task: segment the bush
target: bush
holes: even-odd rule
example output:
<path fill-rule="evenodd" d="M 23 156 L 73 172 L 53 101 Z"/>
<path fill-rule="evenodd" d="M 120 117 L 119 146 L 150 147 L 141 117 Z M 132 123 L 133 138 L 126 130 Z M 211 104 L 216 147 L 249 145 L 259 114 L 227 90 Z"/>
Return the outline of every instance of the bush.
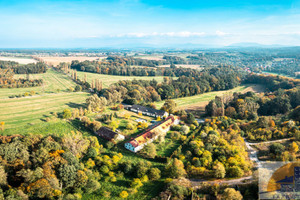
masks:
<path fill-rule="evenodd" d="M 244 174 L 243 170 L 239 167 L 237 166 L 232 166 L 234 167 L 230 167 L 228 171 L 229 172 L 229 176 L 232 177 L 242 177 Z"/>
<path fill-rule="evenodd" d="M 72 117 L 72 114 L 70 110 L 69 109 L 65 109 L 63 112 L 63 117 L 64 119 L 68 119 Z"/>
<path fill-rule="evenodd" d="M 75 90 L 75 92 L 79 92 L 82 91 L 82 87 L 80 85 L 76 85 Z"/>
<path fill-rule="evenodd" d="M 92 193 L 97 190 L 101 187 L 100 183 L 98 181 L 91 179 L 93 180 L 89 180 L 85 187 L 86 192 L 88 193 Z"/>
<path fill-rule="evenodd" d="M 188 126 L 185 125 L 181 127 L 181 132 L 185 134 L 189 133 L 190 129 Z"/>
<path fill-rule="evenodd" d="M 121 197 L 119 198 L 124 198 L 124 199 L 128 197 L 128 192 L 126 191 L 122 191 L 119 196 Z"/>
<path fill-rule="evenodd" d="M 160 179 L 161 175 L 161 171 L 157 168 L 151 168 L 149 171 L 149 172 L 148 176 L 150 180 L 156 180 Z"/>

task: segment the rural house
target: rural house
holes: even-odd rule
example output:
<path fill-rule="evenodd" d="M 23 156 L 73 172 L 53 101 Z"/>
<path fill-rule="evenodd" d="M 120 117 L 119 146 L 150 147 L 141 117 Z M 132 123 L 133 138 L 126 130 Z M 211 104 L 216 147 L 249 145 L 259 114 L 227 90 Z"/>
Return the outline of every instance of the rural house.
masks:
<path fill-rule="evenodd" d="M 138 105 L 125 105 L 124 108 L 130 111 L 143 114 L 143 115 L 147 115 L 148 116 L 158 118 L 156 117 L 164 118 L 168 117 L 168 113 L 166 111 L 160 110 L 155 109 L 151 108 Z"/>
<path fill-rule="evenodd" d="M 113 140 L 124 140 L 125 138 L 124 136 L 118 133 L 117 133 L 106 127 L 102 127 L 94 133 L 98 134 L 97 135 L 105 139 L 110 141 Z"/>
<path fill-rule="evenodd" d="M 156 125 L 148 129 L 144 132 L 135 138 L 125 144 L 125 148 L 135 153 L 139 151 L 146 145 L 152 142 L 157 139 L 160 135 L 166 134 L 170 129 L 171 126 L 179 124 L 179 118 L 180 117 L 171 115 L 172 116 L 167 117 L 164 121 L 162 121 Z"/>

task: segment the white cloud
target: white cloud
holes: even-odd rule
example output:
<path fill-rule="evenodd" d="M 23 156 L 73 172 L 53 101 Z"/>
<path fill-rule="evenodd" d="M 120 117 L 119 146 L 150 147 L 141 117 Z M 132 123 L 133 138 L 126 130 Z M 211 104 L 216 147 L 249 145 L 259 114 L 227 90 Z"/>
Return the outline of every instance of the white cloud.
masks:
<path fill-rule="evenodd" d="M 218 36 L 224 36 L 229 34 L 218 30 L 216 32 L 217 37 Z"/>
<path fill-rule="evenodd" d="M 146 37 L 160 36 L 177 37 L 200 37 L 205 35 L 205 33 L 203 32 L 194 32 L 185 31 L 181 32 L 166 32 L 160 33 L 156 32 L 148 33 L 131 33 L 121 34 L 111 37 L 135 37 L 139 38 Z"/>

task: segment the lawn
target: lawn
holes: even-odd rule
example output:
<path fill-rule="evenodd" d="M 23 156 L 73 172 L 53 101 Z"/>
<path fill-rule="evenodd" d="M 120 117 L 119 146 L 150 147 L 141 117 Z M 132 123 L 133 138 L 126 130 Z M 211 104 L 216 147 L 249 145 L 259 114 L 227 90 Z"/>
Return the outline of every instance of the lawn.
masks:
<path fill-rule="evenodd" d="M 158 81 L 158 82 L 162 82 L 163 80 L 163 76 L 156 76 L 152 77 L 144 76 L 120 76 L 108 75 L 93 73 L 86 72 L 82 72 L 78 71 L 78 73 L 77 73 L 80 80 L 84 80 L 84 74 L 88 75 L 87 76 L 87 80 L 90 84 L 93 80 L 98 79 L 101 81 L 102 81 L 104 89 L 105 88 L 109 86 L 109 85 L 117 82 L 121 80 L 135 80 L 133 79 L 142 80 L 152 80 L 154 79 Z"/>
<path fill-rule="evenodd" d="M 24 88 L 1 88 L 0 91 L 0 99 L 4 98 L 8 98 L 8 96 L 22 94 L 26 92 L 34 91 L 39 94 L 52 93 L 57 92 L 58 88 L 61 91 L 67 91 L 67 89 L 71 87 L 75 87 L 76 84 L 71 80 L 71 78 L 50 68 L 46 73 L 38 74 L 30 74 L 30 79 L 42 79 L 44 80 L 44 84 L 43 86 Z M 23 75 L 16 75 L 13 77 L 17 79 L 20 78 L 26 78 L 26 75 L 21 74 Z"/>
<path fill-rule="evenodd" d="M 31 125 L 29 124 L 21 127 L 17 127 L 12 129 L 5 129 L 4 131 L 0 131 L 1 135 L 8 135 L 19 134 L 24 135 L 31 134 L 52 135 L 52 134 L 59 135 L 63 135 L 71 133 L 73 131 L 79 131 L 85 135 L 90 135 L 89 131 L 82 127 L 79 128 L 79 124 L 75 121 L 71 123 L 65 120 L 57 119 L 59 118 L 55 118 L 50 121 L 51 122 L 43 123 L 39 123 Z"/>
<path fill-rule="evenodd" d="M 155 142 L 157 149 L 157 155 L 160 156 L 170 157 L 173 152 L 182 144 L 182 141 L 180 140 L 174 140 L 168 137 L 166 137 L 165 140 L 165 142 L 163 142 L 160 144 L 157 142 Z"/>
<path fill-rule="evenodd" d="M 39 96 L 35 96 L 23 98 L 5 99 L 1 99 L 0 104 L 0 111 L 1 109 L 0 117 L 0 121 L 4 121 L 6 125 L 4 126 L 7 128 L 14 128 L 23 126 L 29 124 L 34 124 L 40 122 L 44 119 L 49 116 L 50 112 L 62 112 L 66 108 L 73 108 L 82 106 L 89 94 L 82 92 L 73 92 L 71 93 L 65 93 L 51 94 Z"/>

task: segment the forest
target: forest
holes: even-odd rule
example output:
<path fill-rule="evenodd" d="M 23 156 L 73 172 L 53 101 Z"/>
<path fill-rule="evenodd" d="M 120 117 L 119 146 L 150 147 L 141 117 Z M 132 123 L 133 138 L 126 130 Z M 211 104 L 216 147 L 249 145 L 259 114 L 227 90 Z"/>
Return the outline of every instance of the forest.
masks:
<path fill-rule="evenodd" d="M 244 94 L 240 94 L 236 93 L 229 97 L 215 97 L 215 99 L 209 102 L 205 109 L 208 116 L 226 116 L 234 119 L 245 120 L 243 125 L 242 123 L 240 127 L 244 131 L 243 136 L 247 136 L 251 140 L 258 140 L 262 141 L 291 137 L 299 134 L 299 129 L 295 121 L 299 121 L 299 112 L 300 98 L 299 81 L 297 80 L 284 78 L 276 76 L 257 75 L 249 74 L 245 80 L 247 82 L 264 84 L 270 91 L 262 94 L 256 94 L 252 92 L 248 92 Z"/>
<path fill-rule="evenodd" d="M 159 84 L 156 80 L 148 81 L 139 80 L 127 81 L 121 81 L 117 83 L 112 85 L 108 88 L 101 91 L 101 94 L 109 100 L 112 98 L 116 98 L 116 96 L 120 96 L 120 101 L 129 104 L 137 104 L 150 103 L 155 101 L 159 101 L 168 99 L 191 96 L 208 92 L 213 91 L 226 90 L 231 89 L 239 85 L 244 76 L 244 72 L 239 70 L 236 68 L 228 66 L 226 67 L 219 66 L 219 67 L 212 68 L 201 72 L 198 76 L 182 76 L 175 80 L 172 78 L 165 77 L 164 82 Z"/>
<path fill-rule="evenodd" d="M 20 65 L 19 63 L 11 61 L 0 61 L 0 69 L 12 69 L 15 74 L 34 74 L 45 73 L 47 70 L 47 66 L 46 64 L 42 62 L 32 63 L 24 65 Z"/>

